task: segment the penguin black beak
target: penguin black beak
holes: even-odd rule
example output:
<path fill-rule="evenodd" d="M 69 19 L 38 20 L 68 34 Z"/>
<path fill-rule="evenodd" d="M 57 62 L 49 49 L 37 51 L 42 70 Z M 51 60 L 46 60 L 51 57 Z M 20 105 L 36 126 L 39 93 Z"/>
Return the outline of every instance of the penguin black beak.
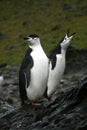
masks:
<path fill-rule="evenodd" d="M 67 35 L 69 36 L 70 30 L 69 28 L 67 31 Z"/>
<path fill-rule="evenodd" d="M 75 32 L 71 34 L 71 36 L 76 34 L 76 32 Z"/>
<path fill-rule="evenodd" d="M 67 34 L 69 37 L 70 31 L 70 29 L 67 30 Z M 77 34 L 75 32 L 71 34 L 71 36 Z"/>

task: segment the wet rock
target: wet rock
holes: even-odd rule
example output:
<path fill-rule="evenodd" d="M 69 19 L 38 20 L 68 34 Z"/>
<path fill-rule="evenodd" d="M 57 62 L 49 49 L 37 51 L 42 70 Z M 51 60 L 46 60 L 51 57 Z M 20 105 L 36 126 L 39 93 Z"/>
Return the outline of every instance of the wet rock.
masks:
<path fill-rule="evenodd" d="M 3 74 L 4 78 L 4 82 L 3 83 L 0 87 L 0 92 L 1 98 L 4 100 L 0 100 L 0 103 L 4 102 L 8 102 L 10 105 L 14 105 L 13 106 L 18 104 L 19 100 L 19 96 L 18 83 L 18 67 L 17 66 L 13 66 L 11 67 L 10 65 L 8 68 L 7 66 L 4 70 Z"/>
<path fill-rule="evenodd" d="M 6 99 L 9 104 L 13 104 L 13 100 L 12 99 L 8 97 L 7 99 Z"/>
<path fill-rule="evenodd" d="M 66 58 L 66 68 L 65 73 L 72 73 L 70 72 L 74 73 L 78 72 L 82 70 L 83 71 L 87 70 L 86 68 L 87 62 L 87 57 L 86 59 L 87 55 L 87 49 L 77 49 L 71 46 L 70 46 L 67 51 Z"/>
<path fill-rule="evenodd" d="M 79 102 L 81 102 L 85 99 L 87 98 L 87 76 L 85 76 L 85 77 L 81 79 L 81 80 L 78 84 L 79 87 L 80 85 L 80 90 L 78 94 L 78 98 Z"/>
<path fill-rule="evenodd" d="M 33 106 L 29 104 L 25 104 L 24 106 L 20 106 L 14 109 L 12 108 L 11 107 L 10 111 L 4 111 L 4 113 L 0 118 L 0 126 L 1 130 L 9 128 L 10 129 L 16 129 L 21 130 L 19 129 L 34 130 L 47 130 L 51 129 L 56 130 L 78 130 L 87 129 L 87 91 L 86 92 L 87 86 L 87 76 L 86 76 L 82 78 L 74 87 L 70 86 L 69 87 L 66 91 L 60 94 L 60 93 L 56 100 L 49 102 L 51 101 L 47 101 L 47 105 L 44 104 L 46 104 L 46 100 L 45 102 L 43 101 L 41 106 Z M 84 95 L 84 99 L 83 97 Z"/>

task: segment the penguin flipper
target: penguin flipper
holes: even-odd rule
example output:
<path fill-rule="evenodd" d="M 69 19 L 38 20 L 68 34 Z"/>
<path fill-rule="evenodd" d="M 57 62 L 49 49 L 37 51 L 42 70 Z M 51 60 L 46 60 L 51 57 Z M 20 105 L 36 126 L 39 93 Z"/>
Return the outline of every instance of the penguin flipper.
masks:
<path fill-rule="evenodd" d="M 32 49 L 29 48 L 25 56 L 25 57 L 22 62 L 19 73 L 19 90 L 22 103 L 23 105 L 26 99 L 27 101 L 27 95 L 26 88 L 29 86 L 30 82 L 30 70 L 33 66 L 33 60 L 30 54 L 32 50 Z"/>
<path fill-rule="evenodd" d="M 53 59 L 50 59 L 51 65 L 52 63 L 52 69 L 51 67 L 52 71 L 55 67 L 56 65 L 56 59 L 57 61 L 56 55 L 51 58 Z"/>
<path fill-rule="evenodd" d="M 22 106 L 25 102 L 26 99 L 27 101 L 27 95 L 26 90 L 25 86 L 26 88 L 25 84 L 26 86 L 26 81 L 24 73 L 21 71 L 20 70 L 19 77 L 19 90 L 22 103 Z"/>

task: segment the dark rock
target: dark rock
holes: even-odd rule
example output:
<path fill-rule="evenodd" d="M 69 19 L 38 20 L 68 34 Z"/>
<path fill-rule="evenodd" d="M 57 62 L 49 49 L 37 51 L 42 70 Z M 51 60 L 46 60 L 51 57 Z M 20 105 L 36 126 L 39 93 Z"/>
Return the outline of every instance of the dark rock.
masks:
<path fill-rule="evenodd" d="M 78 94 L 78 101 L 81 102 L 85 99 L 87 98 L 87 76 L 85 76 L 85 77 L 81 79 L 81 80 L 78 84 L 79 87 L 80 85 L 80 90 Z"/>
<path fill-rule="evenodd" d="M 10 104 L 13 104 L 13 100 L 11 98 L 7 98 L 7 102 Z"/>
<path fill-rule="evenodd" d="M 70 86 L 69 87 L 66 91 L 61 94 L 60 93 L 57 99 L 56 97 L 56 100 L 49 103 L 49 101 L 47 101 L 47 104 L 49 105 L 43 105 L 46 104 L 46 101 L 43 101 L 41 106 L 33 106 L 29 104 L 25 104 L 25 105 L 20 107 L 20 106 L 14 109 L 9 110 L 4 112 L 0 117 L 0 128 L 1 130 L 8 129 L 16 129 L 21 130 L 19 129 L 34 130 L 51 130 L 49 129 L 58 130 L 86 130 L 87 128 L 87 76 L 86 76 L 82 78 L 74 87 Z"/>
<path fill-rule="evenodd" d="M 86 59 L 87 55 L 87 49 L 77 49 L 71 46 L 67 49 L 66 58 L 66 68 L 65 73 L 72 73 L 70 72 L 76 73 L 77 72 L 86 70 L 87 62 L 87 57 Z"/>

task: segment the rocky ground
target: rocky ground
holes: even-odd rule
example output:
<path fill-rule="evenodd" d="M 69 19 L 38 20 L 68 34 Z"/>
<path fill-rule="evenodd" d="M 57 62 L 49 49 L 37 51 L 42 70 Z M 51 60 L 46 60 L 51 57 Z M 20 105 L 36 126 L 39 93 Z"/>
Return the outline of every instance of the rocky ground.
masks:
<path fill-rule="evenodd" d="M 5 128 L 4 123 L 0 124 L 2 130 L 6 129 L 6 130 L 11 128 L 13 130 L 19 129 L 20 127 L 20 130 L 23 128 L 23 130 L 31 128 L 31 130 L 39 130 L 40 128 L 40 127 L 36 127 L 39 126 L 40 126 L 41 120 L 40 121 L 39 117 L 40 116 L 41 119 L 41 115 L 42 115 L 44 121 L 42 122 L 45 124 L 41 125 L 41 127 L 42 128 L 44 128 L 46 125 L 48 130 L 53 127 L 54 128 L 59 128 L 59 130 L 68 130 L 69 126 L 65 129 L 63 128 L 60 129 L 61 124 L 59 124 L 54 127 L 54 124 L 52 124 L 53 118 L 54 115 L 59 113 L 60 109 L 64 109 L 62 107 L 66 106 L 66 104 L 69 105 L 71 104 L 65 103 L 67 97 L 67 100 L 69 95 L 67 95 L 68 94 L 70 90 L 73 94 L 73 89 L 75 89 L 78 83 L 81 79 L 87 75 L 87 72 L 86 67 L 87 63 L 86 58 L 87 60 L 87 53 L 86 55 L 87 50 L 76 50 L 73 48 L 71 48 L 68 52 L 67 57 L 68 59 L 66 65 L 66 70 L 63 78 L 61 81 L 60 86 L 58 90 L 58 101 L 60 98 L 62 102 L 62 97 L 64 96 L 66 95 L 66 99 L 65 97 L 64 97 L 63 102 L 65 104 L 60 105 L 56 102 L 49 107 L 50 101 L 48 104 L 47 102 L 43 104 L 47 107 L 45 108 L 36 108 L 35 109 L 30 106 L 28 111 L 27 112 L 27 113 L 29 117 L 26 116 L 26 107 L 24 107 L 21 111 L 20 106 L 20 102 L 18 82 L 18 76 L 19 66 L 14 66 L 6 65 L 3 70 L 2 68 L 2 73 L 4 77 L 4 81 L 3 82 L 0 86 L 0 118 L 2 123 L 5 118 L 6 127 Z M 13 125 L 14 120 L 12 123 L 11 121 L 11 124 L 7 125 L 8 123 L 7 119 L 11 116 L 14 118 L 12 119 L 15 120 L 14 117 L 15 114 L 16 116 L 21 112 L 24 112 L 24 117 L 21 115 L 22 117 L 18 116 L 23 119 L 24 118 L 26 123 L 26 127 L 25 128 L 24 123 L 22 127 L 22 124 L 19 124 L 21 126 L 17 126 L 18 124 Z M 75 115 L 77 119 L 77 117 L 74 112 L 70 113 L 74 115 L 67 115 L 67 120 L 65 119 L 64 118 L 65 125 L 68 121 L 70 121 L 71 117 L 68 116 L 70 116 L 74 117 Z M 51 116 L 47 115 L 46 117 L 42 114 L 41 109 L 43 110 L 44 109 L 46 115 L 46 110 L 46 108 L 48 110 L 49 109 L 51 113 Z M 62 119 L 63 122 L 62 118 L 55 117 L 59 119 L 58 120 L 57 122 L 57 119 L 54 121 L 59 123 Z M 27 123 L 26 119 L 29 118 L 31 123 L 29 124 L 31 125 L 27 125 L 28 121 Z M 51 125 L 49 124 L 48 126 L 48 117 L 51 121 Z M 31 120 L 35 115 L 35 122 Z M 70 107 L 70 110 L 73 111 L 73 109 L 73 107 Z M 53 111 L 54 111 L 54 114 L 52 115 L 51 109 Z M 70 55 L 74 55 L 73 56 L 73 58 L 70 58 Z M 86 118 L 83 115 L 82 113 L 82 118 Z M 65 111 L 69 111 L 67 107 Z M 18 117 L 16 117 L 17 119 L 18 122 Z M 77 96 L 75 95 L 71 94 L 74 96 Z M 79 129 L 77 130 L 81 130 L 83 129 Z M 54 107 L 55 111 L 53 110 Z M 40 112 L 40 113 L 38 112 L 39 110 Z M 28 114 L 31 113 L 31 115 Z M 38 117 L 38 114 L 41 114 L 39 115 Z M 74 92 L 76 95 L 75 91 Z M 71 100 L 73 99 L 68 99 Z M 8 114 L 10 113 L 11 115 Z M 33 117 L 32 115 L 33 112 Z M 83 124 L 85 123 L 84 121 Z M 62 103 L 61 101 L 60 103 Z M 58 106 L 58 110 L 57 108 Z M 16 112 L 15 110 L 16 108 Z M 67 114 L 67 112 L 65 113 Z M 6 115 L 6 119 L 5 117 Z M 70 119 L 68 119 L 69 117 Z M 36 121 L 36 125 L 35 123 Z M 33 126 L 32 124 L 33 122 Z M 16 127 L 14 126 L 16 125 Z M 72 128 L 74 128 L 73 126 Z M 85 128 L 84 130 L 86 130 Z M 71 51 L 71 54 L 70 53 Z M 62 106 L 63 105 L 65 106 Z M 14 113 L 15 112 L 17 113 Z M 78 127 L 78 124 L 77 125 Z"/>

